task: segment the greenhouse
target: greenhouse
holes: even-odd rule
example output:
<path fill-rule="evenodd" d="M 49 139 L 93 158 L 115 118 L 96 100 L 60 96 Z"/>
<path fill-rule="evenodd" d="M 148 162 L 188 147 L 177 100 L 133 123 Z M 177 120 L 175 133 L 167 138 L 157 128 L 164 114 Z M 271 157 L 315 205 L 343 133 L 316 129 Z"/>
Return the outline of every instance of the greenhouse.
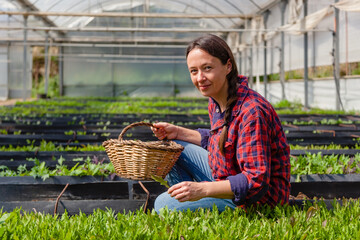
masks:
<path fill-rule="evenodd" d="M 359 109 L 359 72 L 360 50 L 357 41 L 360 29 L 356 26 L 359 21 L 359 1 L 302 1 L 298 0 L 266 1 L 225 1 L 221 4 L 215 1 L 130 1 L 15 1 L 1 0 L 1 10 L 1 79 L 0 98 L 5 99 L 30 97 L 32 86 L 36 85 L 39 77 L 45 82 L 43 93 L 47 94 L 55 80 L 61 96 L 119 96 L 123 95 L 136 96 L 198 96 L 189 79 L 184 53 L 186 45 L 189 41 L 202 34 L 211 33 L 219 35 L 227 41 L 236 57 L 240 73 L 249 77 L 251 86 L 273 102 L 285 99 L 292 101 L 299 101 L 307 107 L 348 110 Z M 43 58 L 44 65 L 40 69 L 34 59 Z"/>
<path fill-rule="evenodd" d="M 360 77 L 360 4 L 359 0 L 145 0 L 0 0 L 0 138 L 0 239 L 307 239 L 360 239 Z M 201 44 L 209 40 L 213 41 L 210 49 Z"/>

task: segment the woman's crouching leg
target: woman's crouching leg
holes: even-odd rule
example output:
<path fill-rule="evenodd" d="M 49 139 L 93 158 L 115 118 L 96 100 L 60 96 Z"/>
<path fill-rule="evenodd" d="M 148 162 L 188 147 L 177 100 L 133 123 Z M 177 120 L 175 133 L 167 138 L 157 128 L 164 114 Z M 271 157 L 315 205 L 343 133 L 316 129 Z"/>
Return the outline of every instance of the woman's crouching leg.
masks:
<path fill-rule="evenodd" d="M 189 209 L 189 210 L 194 211 L 200 208 L 208 209 L 212 210 L 215 205 L 219 212 L 223 212 L 227 206 L 233 209 L 235 209 L 237 206 L 233 203 L 231 199 L 209 198 L 204 198 L 197 201 L 192 201 L 180 202 L 174 198 L 170 196 L 171 195 L 166 192 L 164 192 L 157 197 L 154 204 L 154 210 L 158 213 L 160 213 L 160 209 L 166 208 L 166 207 L 170 210 L 174 210 L 181 211 Z"/>

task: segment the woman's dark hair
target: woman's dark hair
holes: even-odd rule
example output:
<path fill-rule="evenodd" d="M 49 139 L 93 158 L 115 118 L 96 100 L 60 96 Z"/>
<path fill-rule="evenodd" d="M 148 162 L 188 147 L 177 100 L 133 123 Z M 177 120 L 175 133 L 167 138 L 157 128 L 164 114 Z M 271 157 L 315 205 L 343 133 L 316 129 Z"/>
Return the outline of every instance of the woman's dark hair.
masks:
<path fill-rule="evenodd" d="M 231 50 L 227 43 L 221 38 L 215 35 L 210 34 L 203 36 L 196 39 L 189 44 L 186 51 L 186 59 L 188 56 L 189 52 L 194 49 L 198 48 L 205 51 L 214 57 L 218 58 L 224 65 L 230 60 L 232 66 L 231 70 L 226 77 L 228 82 L 228 94 L 226 108 L 224 118 L 224 125 L 220 136 L 219 147 L 221 153 L 225 156 L 225 150 L 224 146 L 228 133 L 228 125 L 231 119 L 232 108 L 233 108 L 237 100 L 237 86 L 238 72 L 235 60 Z"/>

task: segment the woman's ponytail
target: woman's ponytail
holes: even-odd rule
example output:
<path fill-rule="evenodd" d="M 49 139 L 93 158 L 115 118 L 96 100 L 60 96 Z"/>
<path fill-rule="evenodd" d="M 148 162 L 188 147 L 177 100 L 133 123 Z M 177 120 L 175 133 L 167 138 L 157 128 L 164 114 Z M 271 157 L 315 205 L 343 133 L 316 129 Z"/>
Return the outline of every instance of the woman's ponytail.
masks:
<path fill-rule="evenodd" d="M 237 78 L 233 78 L 228 81 L 229 82 L 228 91 L 228 95 L 225 113 L 224 116 L 224 125 L 221 132 L 219 142 L 219 149 L 223 156 L 225 156 L 225 144 L 228 134 L 228 129 L 232 114 L 233 107 L 234 107 L 237 101 Z"/>

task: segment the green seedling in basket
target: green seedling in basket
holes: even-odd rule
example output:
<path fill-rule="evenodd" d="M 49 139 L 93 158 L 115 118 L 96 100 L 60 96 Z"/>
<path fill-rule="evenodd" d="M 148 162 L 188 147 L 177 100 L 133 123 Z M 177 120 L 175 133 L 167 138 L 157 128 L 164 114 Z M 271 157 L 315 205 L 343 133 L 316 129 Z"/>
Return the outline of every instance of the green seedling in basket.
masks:
<path fill-rule="evenodd" d="M 167 184 L 169 183 L 161 177 L 153 175 L 151 175 L 151 178 L 157 182 L 158 182 L 162 185 L 163 185 L 168 188 L 171 187 Z"/>

